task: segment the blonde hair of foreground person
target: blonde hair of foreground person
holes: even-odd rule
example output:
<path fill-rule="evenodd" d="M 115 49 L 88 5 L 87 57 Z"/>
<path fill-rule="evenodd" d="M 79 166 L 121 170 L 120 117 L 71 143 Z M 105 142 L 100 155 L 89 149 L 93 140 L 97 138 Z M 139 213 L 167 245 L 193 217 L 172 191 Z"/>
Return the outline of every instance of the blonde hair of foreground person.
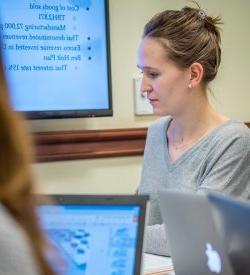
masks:
<path fill-rule="evenodd" d="M 54 274 L 50 266 L 45 257 L 45 251 L 48 247 L 42 232 L 39 226 L 35 211 L 35 203 L 33 194 L 34 188 L 30 165 L 32 155 L 28 137 L 26 135 L 23 123 L 16 113 L 12 111 L 9 100 L 4 75 L 1 54 L 0 56 L 0 153 L 0 201 L 5 207 L 10 215 L 20 226 L 26 234 L 30 242 L 33 254 L 36 260 L 40 273 L 44 275 L 50 275 Z"/>

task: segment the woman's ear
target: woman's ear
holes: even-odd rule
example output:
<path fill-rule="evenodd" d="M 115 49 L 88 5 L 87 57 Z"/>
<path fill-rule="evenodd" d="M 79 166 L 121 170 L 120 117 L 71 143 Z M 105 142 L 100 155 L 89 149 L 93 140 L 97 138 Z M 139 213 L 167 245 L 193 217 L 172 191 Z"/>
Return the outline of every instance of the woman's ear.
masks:
<path fill-rule="evenodd" d="M 195 62 L 193 63 L 192 63 L 189 69 L 190 71 L 190 81 L 188 85 L 189 88 L 194 88 L 198 86 L 202 81 L 204 73 L 204 71 L 203 67 L 200 63 L 196 62 Z"/>

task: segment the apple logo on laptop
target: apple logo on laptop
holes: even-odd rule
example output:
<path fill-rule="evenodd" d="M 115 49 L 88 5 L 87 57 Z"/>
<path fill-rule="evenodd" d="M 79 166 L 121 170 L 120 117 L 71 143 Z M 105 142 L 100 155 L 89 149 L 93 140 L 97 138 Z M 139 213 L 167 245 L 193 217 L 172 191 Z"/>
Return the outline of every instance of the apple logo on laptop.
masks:
<path fill-rule="evenodd" d="M 207 256 L 207 263 L 208 267 L 211 272 L 220 273 L 222 268 L 221 259 L 221 258 L 218 252 L 214 249 L 210 243 L 206 243 L 206 252 L 205 252 Z"/>

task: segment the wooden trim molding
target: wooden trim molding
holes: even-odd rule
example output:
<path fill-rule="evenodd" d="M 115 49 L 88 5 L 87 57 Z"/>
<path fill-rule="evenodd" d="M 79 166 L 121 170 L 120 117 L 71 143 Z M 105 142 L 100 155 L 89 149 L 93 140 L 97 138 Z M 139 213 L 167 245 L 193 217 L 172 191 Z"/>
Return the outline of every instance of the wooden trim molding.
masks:
<path fill-rule="evenodd" d="M 83 159 L 128 156 L 142 155 L 144 150 L 147 128 L 130 128 L 126 129 L 97 130 L 75 131 L 47 132 L 34 133 L 34 137 L 36 157 L 36 161 L 41 162 Z M 245 123 L 250 129 L 250 121 Z"/>
<path fill-rule="evenodd" d="M 36 161 L 41 162 L 82 159 L 112 157 L 124 156 L 141 155 L 143 154 L 146 136 L 147 128 L 130 128 L 128 129 L 95 130 L 77 131 L 45 132 L 35 133 L 33 135 L 35 146 L 35 155 Z"/>

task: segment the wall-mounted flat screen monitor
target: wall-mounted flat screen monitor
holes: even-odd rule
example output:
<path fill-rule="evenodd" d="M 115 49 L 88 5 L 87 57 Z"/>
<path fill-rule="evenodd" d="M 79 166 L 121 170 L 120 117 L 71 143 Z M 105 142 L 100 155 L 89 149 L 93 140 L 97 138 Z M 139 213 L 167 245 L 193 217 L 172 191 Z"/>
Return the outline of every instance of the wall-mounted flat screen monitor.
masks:
<path fill-rule="evenodd" d="M 0 16 L 1 44 L 5 73 L 13 106 L 16 111 L 24 113 L 30 119 L 104 116 L 112 116 L 112 107 L 109 40 L 108 0 L 0 0 Z"/>

